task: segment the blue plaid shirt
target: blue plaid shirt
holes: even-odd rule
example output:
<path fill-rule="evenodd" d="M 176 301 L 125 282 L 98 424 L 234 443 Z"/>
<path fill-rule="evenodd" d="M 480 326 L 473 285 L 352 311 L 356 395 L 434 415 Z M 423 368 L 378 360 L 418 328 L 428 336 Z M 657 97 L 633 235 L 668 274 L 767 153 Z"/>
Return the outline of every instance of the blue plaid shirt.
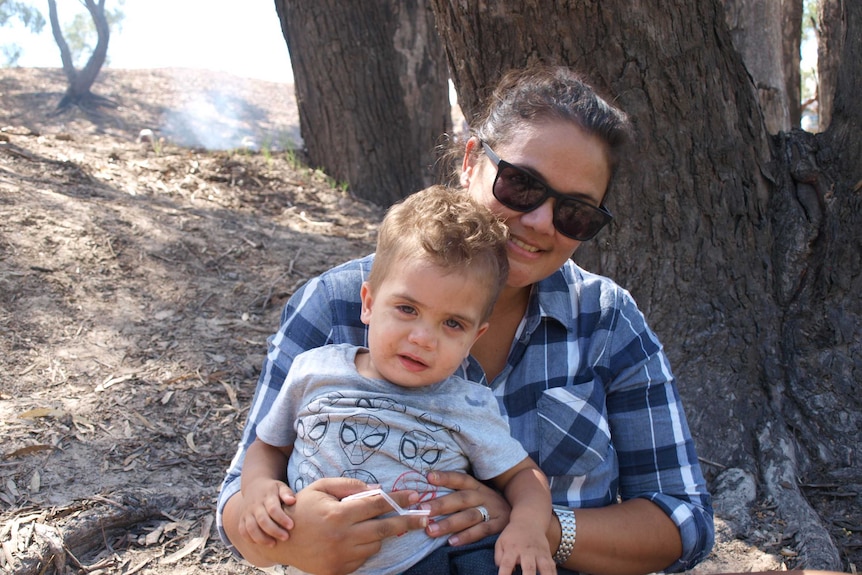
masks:
<path fill-rule="evenodd" d="M 607 278 L 588 273 L 569 260 L 561 269 L 535 286 L 504 370 L 490 383 L 513 433 L 549 477 L 554 503 L 575 508 L 606 506 L 620 500 L 643 497 L 661 507 L 680 529 L 683 556 L 666 571 L 679 571 L 691 568 L 709 554 L 714 540 L 713 511 L 670 366 L 659 342 L 628 292 Z M 256 425 L 271 406 L 295 357 L 304 350 L 332 343 L 368 344 L 366 327 L 360 320 L 360 287 L 370 271 L 373 255 L 337 267 L 310 281 L 292 296 L 283 310 L 279 331 L 269 338 L 269 348 L 239 448 L 222 484 L 217 515 L 221 538 L 230 547 L 220 520 L 224 503 L 240 489 L 240 474 L 245 453 L 255 436 Z M 489 386 L 476 361 L 465 362 L 460 375 Z"/>

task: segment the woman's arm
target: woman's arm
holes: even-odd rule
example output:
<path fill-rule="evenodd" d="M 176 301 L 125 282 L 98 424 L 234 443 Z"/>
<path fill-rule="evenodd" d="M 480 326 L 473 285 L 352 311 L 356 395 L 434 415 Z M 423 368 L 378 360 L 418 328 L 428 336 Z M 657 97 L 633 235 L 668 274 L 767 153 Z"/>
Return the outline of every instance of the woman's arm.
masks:
<path fill-rule="evenodd" d="M 565 565 L 569 569 L 604 575 L 647 573 L 664 569 L 679 559 L 682 549 L 679 529 L 660 507 L 645 499 L 633 499 L 622 503 L 594 509 L 576 509 L 577 527 L 576 541 L 569 559 Z M 422 504 L 423 508 L 433 509 L 432 515 L 452 513 L 446 519 L 430 524 L 427 530 L 431 536 L 450 535 L 452 545 L 464 545 L 501 531 L 508 521 L 508 510 L 501 516 L 501 495 L 469 475 L 455 472 L 435 473 L 429 474 L 429 482 L 457 491 L 444 497 Z M 561 539 L 560 523 L 552 516 L 547 534 L 550 549 L 553 554 L 558 549 Z M 492 520 L 486 523 L 481 522 L 474 510 L 478 504 L 487 507 Z"/>
<path fill-rule="evenodd" d="M 478 541 L 488 536 L 499 534 L 508 524 L 512 508 L 500 492 L 465 473 L 451 471 L 447 472 L 436 471 L 428 474 L 427 479 L 430 484 L 447 488 L 453 491 L 449 494 L 421 503 L 419 507 L 430 511 L 430 517 L 434 519 L 425 530 L 430 537 L 448 536 L 448 543 L 453 546 L 464 545 Z M 476 509 L 477 505 L 485 507 L 489 515 L 489 519 L 486 523 Z"/>
<path fill-rule="evenodd" d="M 632 575 L 660 571 L 673 563 L 680 557 L 682 550 L 681 540 L 678 528 L 659 507 L 644 499 L 634 499 L 622 503 L 594 509 L 575 509 L 577 532 L 572 552 L 564 566 L 572 570 L 603 575 Z M 560 523 L 555 518 L 551 523 L 548 533 L 548 539 L 552 553 L 558 549 L 561 538 Z"/>
<path fill-rule="evenodd" d="M 596 370 L 603 373 L 606 389 L 606 407 L 610 434 L 618 460 L 620 497 L 624 503 L 594 510 L 600 519 L 595 521 L 592 514 L 575 510 L 580 537 L 587 538 L 589 553 L 604 549 L 592 529 L 598 529 L 601 536 L 608 535 L 608 528 L 620 528 L 616 539 L 624 540 L 627 552 L 622 548 L 617 556 L 638 558 L 647 546 L 654 545 L 647 570 L 681 571 L 692 567 L 707 556 L 713 545 L 714 530 L 711 500 L 699 464 L 696 451 L 670 364 L 661 344 L 628 292 L 616 286 L 607 339 L 594 342 L 604 353 L 595 357 Z M 618 568 L 612 556 L 607 566 Z M 582 513 L 585 517 L 582 530 L 580 519 Z"/>

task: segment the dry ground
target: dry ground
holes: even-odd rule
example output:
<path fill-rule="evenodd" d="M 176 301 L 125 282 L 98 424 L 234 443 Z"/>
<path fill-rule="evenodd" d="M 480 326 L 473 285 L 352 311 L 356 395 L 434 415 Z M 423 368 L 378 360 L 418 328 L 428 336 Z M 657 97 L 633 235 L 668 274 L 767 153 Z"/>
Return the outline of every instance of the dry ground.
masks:
<path fill-rule="evenodd" d="M 269 334 L 275 329 L 282 304 L 298 285 L 332 265 L 371 252 L 381 209 L 353 199 L 322 174 L 301 166 L 295 154 L 284 151 L 300 141 L 292 87 L 188 70 L 104 71 L 93 91 L 116 102 L 116 108 L 54 113 L 66 84 L 59 70 L 0 69 L 0 497 L 0 572 L 41 573 L 40 558 L 53 556 L 74 571 L 138 574 L 256 573 L 233 559 L 219 542 L 212 523 L 218 485 L 239 437 Z M 793 551 L 767 505 L 754 512 L 756 524 L 747 541 L 734 538 L 721 521 L 716 551 L 697 573 L 792 568 Z M 154 131 L 153 143 L 137 141 L 142 129 Z M 205 151 L 205 145 L 230 151 Z"/>

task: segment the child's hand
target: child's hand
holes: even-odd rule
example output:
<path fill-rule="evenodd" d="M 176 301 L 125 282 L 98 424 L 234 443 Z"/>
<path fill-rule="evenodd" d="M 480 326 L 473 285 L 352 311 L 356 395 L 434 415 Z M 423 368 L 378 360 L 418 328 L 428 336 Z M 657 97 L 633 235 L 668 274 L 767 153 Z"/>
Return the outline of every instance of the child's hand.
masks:
<path fill-rule="evenodd" d="M 539 531 L 533 526 L 509 523 L 497 540 L 495 547 L 495 563 L 499 566 L 498 575 L 511 575 L 516 565 L 520 565 L 523 575 L 534 575 L 538 573 L 542 575 L 556 575 L 557 571 L 544 531 Z"/>
<path fill-rule="evenodd" d="M 270 547 L 274 546 L 278 541 L 285 541 L 289 539 L 289 530 L 294 527 L 293 521 L 285 512 L 283 506 L 289 506 L 295 504 L 296 498 L 289 486 L 283 482 L 272 479 L 260 479 L 243 489 L 244 507 L 241 514 L 239 524 L 240 530 L 245 532 L 251 540 L 258 544 Z"/>

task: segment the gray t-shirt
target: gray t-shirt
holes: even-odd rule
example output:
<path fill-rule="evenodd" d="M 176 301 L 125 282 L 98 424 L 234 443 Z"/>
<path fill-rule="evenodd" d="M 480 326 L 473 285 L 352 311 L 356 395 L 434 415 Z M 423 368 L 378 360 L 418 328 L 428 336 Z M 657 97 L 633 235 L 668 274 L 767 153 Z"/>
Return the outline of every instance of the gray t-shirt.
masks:
<path fill-rule="evenodd" d="M 272 408 L 257 427 L 258 438 L 272 446 L 294 446 L 287 470 L 290 486 L 296 491 L 322 477 L 353 477 L 372 484 L 379 484 L 384 491 L 415 490 L 426 500 L 444 495 L 448 490 L 427 484 L 425 477 L 431 470 L 468 472 L 482 480 L 498 476 L 523 460 L 528 455 L 519 442 L 510 436 L 508 426 L 491 391 L 476 383 L 454 376 L 428 387 L 406 388 L 381 380 L 365 378 L 355 368 L 355 355 L 364 348 L 346 344 L 336 344 L 310 350 L 297 356 Z M 432 539 L 419 529 L 400 537 L 385 540 L 380 552 L 369 559 L 357 573 L 381 575 L 400 573 L 446 542 L 445 537 Z"/>

